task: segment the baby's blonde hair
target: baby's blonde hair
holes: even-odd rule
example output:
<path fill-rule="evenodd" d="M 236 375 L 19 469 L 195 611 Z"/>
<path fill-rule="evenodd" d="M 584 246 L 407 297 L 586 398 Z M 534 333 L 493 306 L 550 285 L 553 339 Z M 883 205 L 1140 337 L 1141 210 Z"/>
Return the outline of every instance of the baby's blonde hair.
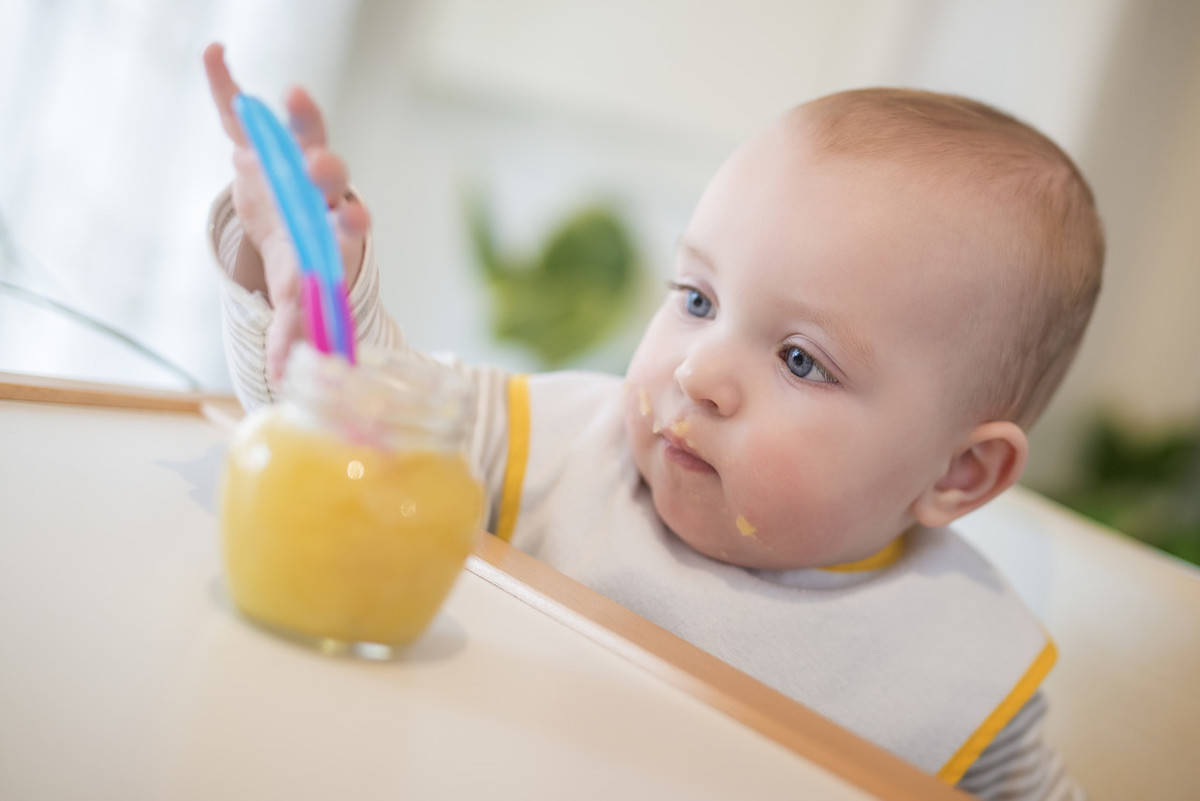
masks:
<path fill-rule="evenodd" d="M 1013 420 L 1027 429 L 1041 414 L 1074 359 L 1098 296 L 1105 248 L 1102 227 L 1090 187 L 1070 158 L 1047 137 L 1011 116 L 979 102 L 957 96 L 914 90 L 879 88 L 841 92 L 809 102 L 796 110 L 818 152 L 911 165 L 933 181 L 946 181 L 986 195 L 1008 219 L 1010 232 L 1020 232 L 999 245 L 1000 255 L 1012 272 L 1002 277 L 1005 323 L 980 327 L 986 369 L 973 369 L 968 382 L 968 407 L 973 418 Z"/>

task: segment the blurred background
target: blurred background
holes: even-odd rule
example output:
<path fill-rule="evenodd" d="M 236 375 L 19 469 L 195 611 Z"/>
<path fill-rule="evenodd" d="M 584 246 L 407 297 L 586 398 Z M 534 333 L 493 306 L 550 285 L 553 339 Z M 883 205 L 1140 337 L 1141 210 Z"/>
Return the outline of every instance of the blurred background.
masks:
<path fill-rule="evenodd" d="M 205 237 L 207 206 L 230 177 L 229 149 L 211 107 L 199 55 L 207 42 L 221 40 L 237 80 L 278 109 L 286 87 L 304 83 L 327 111 L 332 137 L 373 213 L 386 305 L 418 347 L 525 370 L 571 365 L 621 372 L 660 292 L 674 245 L 705 182 L 733 146 L 791 105 L 830 91 L 869 85 L 902 85 L 967 94 L 1015 114 L 1052 136 L 1077 160 L 1096 192 L 1110 243 L 1104 291 L 1079 361 L 1037 429 L 1025 483 L 1177 554 L 1200 562 L 1200 316 L 1194 311 L 1200 285 L 1200 3 L 1138 0 L 986 1 L 614 0 L 603 3 L 459 0 L 193 0 L 0 0 L 0 370 L 159 386 L 227 390 L 212 262 Z M 568 316 L 543 313 L 554 297 L 576 304 Z"/>

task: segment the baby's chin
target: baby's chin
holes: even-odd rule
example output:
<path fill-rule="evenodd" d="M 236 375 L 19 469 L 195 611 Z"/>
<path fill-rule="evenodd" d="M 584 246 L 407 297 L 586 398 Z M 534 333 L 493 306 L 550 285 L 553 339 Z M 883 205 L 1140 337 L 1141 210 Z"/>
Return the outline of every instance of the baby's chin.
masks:
<path fill-rule="evenodd" d="M 672 534 L 693 550 L 713 560 L 745 568 L 774 568 L 772 554 L 754 553 L 758 549 L 751 547 L 753 543 L 739 534 L 714 531 L 711 523 L 707 524 L 691 519 L 689 515 L 681 514 L 676 510 L 660 503 L 660 499 L 655 497 L 652 489 L 655 507 L 659 517 Z"/>

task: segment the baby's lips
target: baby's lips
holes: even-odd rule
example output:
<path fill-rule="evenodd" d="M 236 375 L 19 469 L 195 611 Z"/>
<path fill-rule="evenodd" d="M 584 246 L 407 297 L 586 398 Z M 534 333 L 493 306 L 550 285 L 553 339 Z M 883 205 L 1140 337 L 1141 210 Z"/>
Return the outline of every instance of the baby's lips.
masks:
<path fill-rule="evenodd" d="M 675 448 L 713 467 L 706 457 L 699 453 L 692 442 L 674 433 L 669 426 L 667 429 L 662 430 L 660 434 L 666 442 Z"/>

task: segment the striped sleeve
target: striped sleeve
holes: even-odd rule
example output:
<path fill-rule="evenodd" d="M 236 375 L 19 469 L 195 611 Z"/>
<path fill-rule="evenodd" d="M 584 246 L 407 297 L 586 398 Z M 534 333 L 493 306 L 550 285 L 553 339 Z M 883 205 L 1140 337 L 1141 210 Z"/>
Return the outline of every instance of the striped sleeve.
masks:
<path fill-rule="evenodd" d="M 214 201 L 209 214 L 209 242 L 219 267 L 223 346 L 235 393 L 246 410 L 271 402 L 274 393 L 268 382 L 266 363 L 266 332 L 272 317 L 271 308 L 262 292 L 252 292 L 232 279 L 242 239 L 242 227 L 234 211 L 231 189 L 227 188 Z"/>
<path fill-rule="evenodd" d="M 209 241 L 218 265 L 224 349 L 235 393 L 245 410 L 274 402 L 278 388 L 273 386 L 266 366 L 266 337 L 274 312 L 262 291 L 252 291 L 234 279 L 244 231 L 233 207 L 231 188 L 226 188 L 214 201 L 209 214 Z M 437 363 L 464 376 L 474 386 L 476 411 L 467 446 L 467 457 L 486 487 L 491 500 L 488 525 L 494 525 L 507 457 L 507 397 L 509 373 L 501 369 L 468 365 L 454 358 L 436 358 L 411 350 L 418 358 Z M 367 236 L 361 269 L 347 295 L 359 345 L 398 349 L 408 349 L 401 329 L 384 309 L 380 297 L 380 273 L 374 252 L 373 237 Z"/>
<path fill-rule="evenodd" d="M 235 392 L 246 410 L 274 401 L 278 388 L 271 383 L 266 364 L 266 335 L 274 313 L 262 291 L 252 291 L 233 279 L 244 232 L 235 212 L 230 188 L 226 188 L 214 201 L 209 216 L 210 245 L 219 267 L 220 290 L 224 348 Z M 364 250 L 362 268 L 348 294 L 348 300 L 355 323 L 356 339 L 359 344 L 390 348 L 406 347 L 400 329 L 384 310 L 379 298 L 379 273 L 375 260 L 372 237 L 368 237 Z"/>
<path fill-rule="evenodd" d="M 1043 731 L 1048 704 L 1039 690 L 1021 709 L 988 746 L 957 783 L 957 788 L 985 801 L 1086 801 L 1087 793 L 1067 774 L 1060 756 L 1043 741 Z"/>

